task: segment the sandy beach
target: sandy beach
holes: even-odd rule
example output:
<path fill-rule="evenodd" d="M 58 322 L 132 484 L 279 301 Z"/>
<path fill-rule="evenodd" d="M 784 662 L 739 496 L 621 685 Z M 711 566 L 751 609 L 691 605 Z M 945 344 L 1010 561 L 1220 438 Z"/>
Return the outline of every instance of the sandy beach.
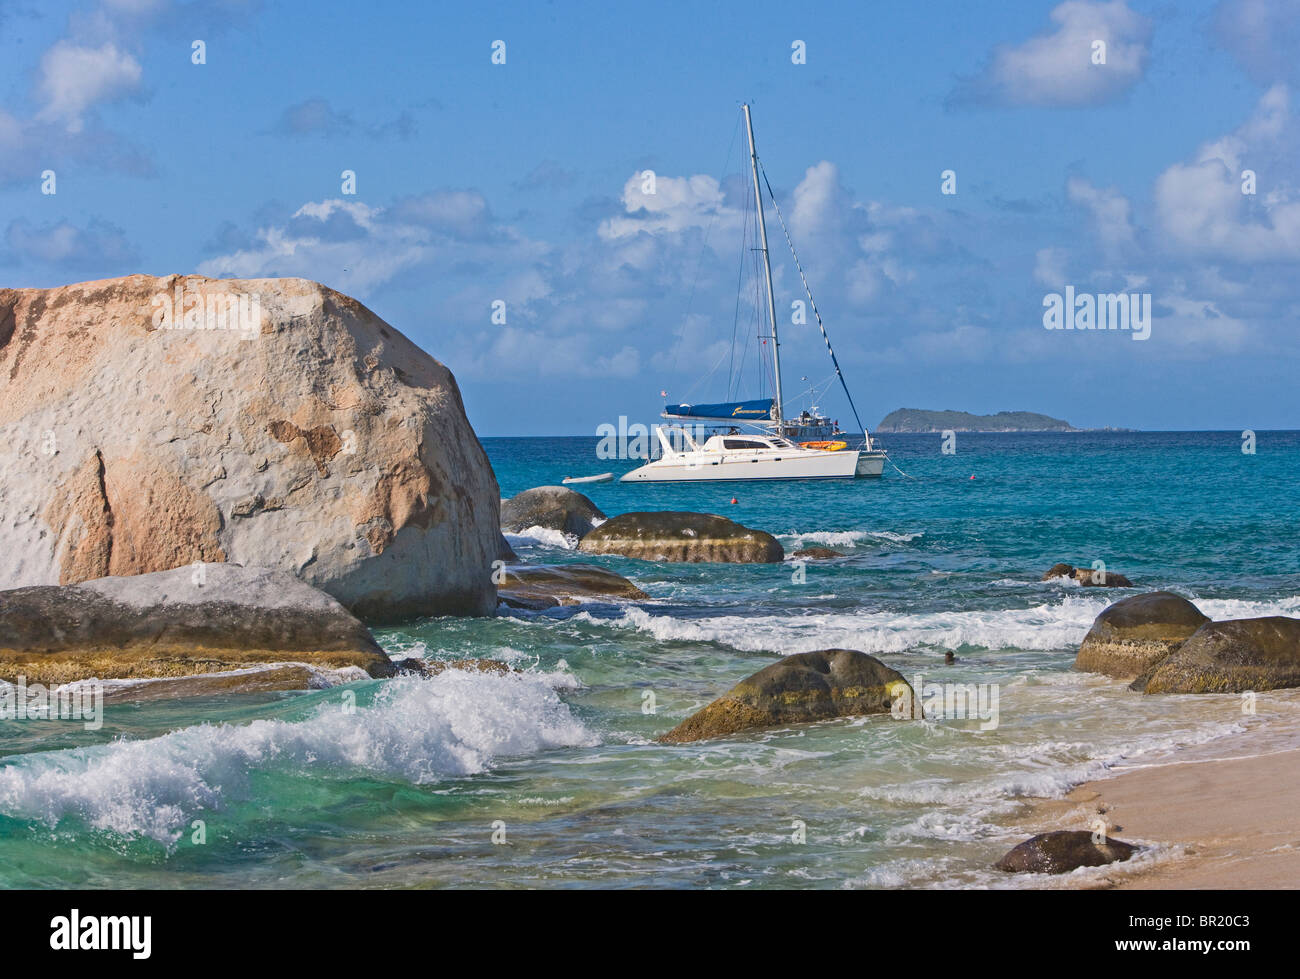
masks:
<path fill-rule="evenodd" d="M 1182 853 L 1138 873 L 1115 874 L 1100 885 L 1123 889 L 1291 889 L 1300 883 L 1300 749 L 1252 756 L 1190 760 L 1131 770 L 1115 777 L 1079 785 L 1065 799 L 1045 802 L 1035 810 L 1036 816 L 1058 828 L 1087 826 L 1101 812 L 1111 824 L 1111 834 L 1121 840 L 1153 842 L 1180 849 Z M 1080 883 L 1080 887 L 1097 887 L 1096 879 Z"/>

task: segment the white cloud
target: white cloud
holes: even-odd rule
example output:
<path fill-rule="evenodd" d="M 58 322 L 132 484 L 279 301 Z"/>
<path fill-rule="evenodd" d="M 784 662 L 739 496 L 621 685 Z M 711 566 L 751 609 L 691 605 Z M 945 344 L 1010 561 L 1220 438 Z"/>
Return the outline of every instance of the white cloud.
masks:
<path fill-rule="evenodd" d="M 1240 352 L 1251 342 L 1252 328 L 1245 322 L 1227 315 L 1213 301 L 1180 295 L 1169 297 L 1157 297 L 1159 304 L 1170 308 L 1170 315 L 1156 317 L 1152 324 L 1152 338 L 1200 354 L 1209 352 L 1230 353 Z"/>
<path fill-rule="evenodd" d="M 1083 206 L 1091 213 L 1098 238 L 1108 258 L 1115 258 L 1131 247 L 1137 240 L 1131 217 L 1132 208 L 1128 199 L 1115 188 L 1098 188 L 1085 179 L 1077 176 L 1069 178 L 1066 188 L 1068 199 L 1073 203 Z"/>
<path fill-rule="evenodd" d="M 806 169 L 803 180 L 796 186 L 793 196 L 794 200 L 790 213 L 790 224 L 792 231 L 802 241 L 837 228 L 845 209 L 847 195 L 840 182 L 839 170 L 833 163 L 824 160 Z"/>
<path fill-rule="evenodd" d="M 257 231 L 255 245 L 203 262 L 198 271 L 211 276 L 233 275 L 238 277 L 289 276 L 309 278 L 337 286 L 362 297 L 414 266 L 435 262 L 488 262 L 519 270 L 497 281 L 494 297 L 524 304 L 548 291 L 527 273 L 527 264 L 546 250 L 517 236 L 512 230 L 492 223 L 485 203 L 476 192 L 449 191 L 409 199 L 389 208 L 373 207 L 357 201 L 331 199 L 303 204 L 285 224 L 265 226 Z"/>
<path fill-rule="evenodd" d="M 402 220 L 464 237 L 476 237 L 488 233 L 492 226 L 492 218 L 486 199 L 476 190 L 443 190 L 404 199 L 394 204 L 393 213 Z"/>
<path fill-rule="evenodd" d="M 656 233 L 681 231 L 695 227 L 706 227 L 719 218 L 728 226 L 739 226 L 740 212 L 725 205 L 725 194 L 716 178 L 706 175 L 684 177 L 654 176 L 652 193 L 647 193 L 646 178 L 639 172 L 632 175 L 624 185 L 621 198 L 627 216 L 609 218 L 600 224 L 598 232 L 604 239 L 616 239 L 642 232 Z"/>
<path fill-rule="evenodd" d="M 38 98 L 43 104 L 38 116 L 39 120 L 64 122 L 69 132 L 80 132 L 83 126 L 83 116 L 96 104 L 121 98 L 131 94 L 139 88 L 142 74 L 141 66 L 131 55 L 110 42 L 97 47 L 82 46 L 67 40 L 60 40 L 42 56 L 37 86 Z"/>
<path fill-rule="evenodd" d="M 1157 177 L 1154 196 L 1157 219 L 1170 246 L 1182 251 L 1240 261 L 1300 258 L 1300 195 L 1276 178 L 1281 168 L 1268 169 L 1253 161 L 1276 160 L 1287 155 L 1286 146 L 1294 140 L 1294 122 L 1289 112 L 1289 92 L 1279 83 L 1263 95 L 1252 118 L 1235 132 L 1201 147 L 1189 162 L 1174 164 Z M 1243 169 L 1257 169 L 1261 193 L 1252 196 L 1243 193 Z"/>
<path fill-rule="evenodd" d="M 958 99 L 1044 106 L 1074 106 L 1096 104 L 1117 98 L 1142 79 L 1149 56 L 1150 22 L 1128 8 L 1126 0 L 1098 2 L 1091 0 L 1068 0 L 1050 11 L 1054 29 L 1017 45 L 1006 45 L 997 49 L 982 76 L 966 84 L 957 94 Z M 1105 64 L 1094 64 L 1093 55 L 1095 41 L 1105 42 Z"/>

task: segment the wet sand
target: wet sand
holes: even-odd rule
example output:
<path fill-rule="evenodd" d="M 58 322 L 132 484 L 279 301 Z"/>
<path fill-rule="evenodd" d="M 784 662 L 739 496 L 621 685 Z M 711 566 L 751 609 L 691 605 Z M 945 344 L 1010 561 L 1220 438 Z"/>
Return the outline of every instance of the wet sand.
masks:
<path fill-rule="evenodd" d="M 1090 821 L 1104 816 L 1111 824 L 1110 835 L 1122 840 L 1158 843 L 1182 849 L 1182 855 L 1161 861 L 1140 873 L 1118 873 L 1099 884 L 1124 889 L 1300 889 L 1300 750 L 1286 750 L 1262 755 L 1187 761 L 1133 769 L 1115 777 L 1080 785 L 1063 800 L 1045 802 L 1034 811 L 1043 828 L 1089 828 Z M 1096 880 L 1079 886 L 1099 886 Z"/>

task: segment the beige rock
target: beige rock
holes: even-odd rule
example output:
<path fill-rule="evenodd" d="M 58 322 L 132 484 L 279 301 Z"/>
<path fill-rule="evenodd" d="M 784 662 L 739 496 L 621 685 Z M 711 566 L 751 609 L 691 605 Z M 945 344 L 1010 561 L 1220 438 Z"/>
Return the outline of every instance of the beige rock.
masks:
<path fill-rule="evenodd" d="M 763 531 L 749 528 L 717 515 L 676 511 L 654 511 L 619 514 L 596 527 L 580 539 L 578 550 L 592 554 L 613 554 L 659 562 L 727 562 L 778 563 L 784 559 L 784 549 L 773 536 Z"/>
<path fill-rule="evenodd" d="M 661 743 L 687 743 L 765 727 L 821 721 L 833 718 L 887 713 L 913 719 L 919 709 L 913 689 L 901 674 L 870 655 L 854 650 L 832 649 L 789 655 L 742 680 L 730 690 L 659 738 Z"/>
<path fill-rule="evenodd" d="M 1130 688 L 1147 693 L 1236 693 L 1300 687 L 1300 618 L 1269 616 L 1204 623 L 1183 643 L 1134 682 Z"/>
<path fill-rule="evenodd" d="M 1040 581 L 1047 581 L 1057 578 L 1072 578 L 1084 587 L 1134 587 L 1133 583 L 1126 576 L 1100 569 L 1084 568 L 1075 567 L 1066 563 L 1058 563 L 1045 572 Z"/>
<path fill-rule="evenodd" d="M 44 290 L 0 290 L 0 589 L 167 570 L 194 562 L 231 562 L 292 572 L 363 616 L 379 620 L 434 613 L 488 614 L 497 604 L 490 574 L 500 543 L 496 479 L 467 420 L 452 373 L 357 301 L 302 279 L 213 280 L 198 276 L 133 276 Z M 232 298 L 245 302 L 243 321 L 223 314 L 219 304 Z"/>
<path fill-rule="evenodd" d="M 510 607 L 535 610 L 615 599 L 628 600 L 644 600 L 650 597 L 629 579 L 598 566 L 586 564 L 560 565 L 517 565 L 504 569 L 503 581 L 498 586 L 499 599 Z"/>
<path fill-rule="evenodd" d="M 214 562 L 197 572 L 188 567 L 133 576 L 108 577 L 66 586 L 33 586 L 0 592 L 0 679 L 10 682 L 64 683 L 93 678 L 134 680 L 204 676 L 277 664 L 382 677 L 394 674 L 396 668 L 365 626 L 330 596 L 283 572 Z M 254 679 L 250 673 L 239 678 L 211 679 L 208 686 L 232 683 L 241 688 Z M 199 690 L 204 684 L 194 681 L 176 687 Z M 283 672 L 277 680 L 297 680 Z"/>
<path fill-rule="evenodd" d="M 1161 591 L 1132 596 L 1111 605 L 1100 613 L 1081 644 L 1073 669 L 1125 678 L 1138 676 L 1160 662 L 1210 620 L 1189 601 L 1173 593 Z"/>

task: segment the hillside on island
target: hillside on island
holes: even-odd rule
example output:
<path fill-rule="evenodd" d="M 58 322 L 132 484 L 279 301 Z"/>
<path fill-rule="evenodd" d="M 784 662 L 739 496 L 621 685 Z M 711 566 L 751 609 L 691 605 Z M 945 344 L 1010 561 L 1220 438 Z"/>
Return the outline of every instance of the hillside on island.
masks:
<path fill-rule="evenodd" d="M 1079 431 L 1065 421 L 1038 413 L 1023 411 L 1003 411 L 989 415 L 977 415 L 962 411 L 911 409 L 904 408 L 891 412 L 875 427 L 878 433 L 918 433 L 941 432 L 947 430 L 962 432 L 1008 432 Z"/>

